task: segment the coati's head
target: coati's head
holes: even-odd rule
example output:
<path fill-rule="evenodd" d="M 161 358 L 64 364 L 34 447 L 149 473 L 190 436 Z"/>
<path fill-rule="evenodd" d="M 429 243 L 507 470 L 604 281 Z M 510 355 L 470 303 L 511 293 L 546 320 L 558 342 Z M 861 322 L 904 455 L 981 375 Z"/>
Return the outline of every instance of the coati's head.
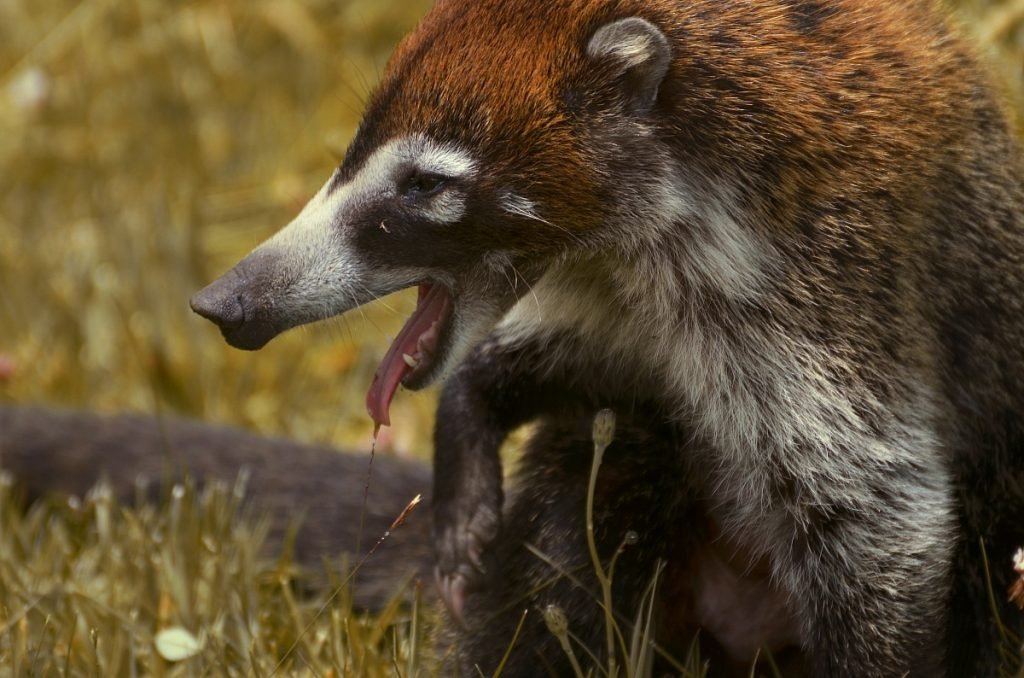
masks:
<path fill-rule="evenodd" d="M 621 197 L 643 189 L 644 146 L 652 111 L 671 59 L 671 47 L 660 29 L 644 18 L 615 16 L 606 3 L 569 0 L 529 3 L 530 9 L 502 0 L 442 0 L 397 49 L 340 168 L 292 222 L 191 300 L 194 311 L 218 324 L 229 344 L 255 350 L 287 328 L 334 316 L 391 292 L 418 285 L 419 304 L 382 362 L 367 401 L 373 418 L 388 424 L 388 405 L 399 383 L 413 389 L 424 386 L 458 363 L 552 262 L 583 250 L 614 246 L 623 236 L 610 216 L 631 210 Z"/>

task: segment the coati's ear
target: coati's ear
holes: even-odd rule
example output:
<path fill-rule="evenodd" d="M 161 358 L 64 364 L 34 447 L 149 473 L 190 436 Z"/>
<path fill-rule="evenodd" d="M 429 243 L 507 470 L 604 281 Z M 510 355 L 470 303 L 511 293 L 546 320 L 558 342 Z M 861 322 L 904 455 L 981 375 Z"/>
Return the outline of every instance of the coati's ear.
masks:
<path fill-rule="evenodd" d="M 618 67 L 619 83 L 627 100 L 633 103 L 637 112 L 645 112 L 652 108 L 656 100 L 659 88 L 668 70 L 671 60 L 671 48 L 667 38 L 659 28 L 647 20 L 637 17 L 630 17 L 611 22 L 599 28 L 591 38 L 587 48 L 587 54 L 594 61 L 610 61 Z"/>

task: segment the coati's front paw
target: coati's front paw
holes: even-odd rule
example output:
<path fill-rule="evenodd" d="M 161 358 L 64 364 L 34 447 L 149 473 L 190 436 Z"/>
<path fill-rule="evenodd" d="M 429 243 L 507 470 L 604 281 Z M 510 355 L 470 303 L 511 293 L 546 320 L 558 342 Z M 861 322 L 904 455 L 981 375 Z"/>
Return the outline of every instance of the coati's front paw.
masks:
<path fill-rule="evenodd" d="M 466 493 L 435 503 L 434 519 L 434 544 L 437 563 L 435 573 L 440 595 L 454 618 L 462 625 L 467 587 L 485 573 L 483 558 L 484 552 L 496 539 L 500 530 L 500 493 L 496 496 L 485 497 L 477 494 Z"/>

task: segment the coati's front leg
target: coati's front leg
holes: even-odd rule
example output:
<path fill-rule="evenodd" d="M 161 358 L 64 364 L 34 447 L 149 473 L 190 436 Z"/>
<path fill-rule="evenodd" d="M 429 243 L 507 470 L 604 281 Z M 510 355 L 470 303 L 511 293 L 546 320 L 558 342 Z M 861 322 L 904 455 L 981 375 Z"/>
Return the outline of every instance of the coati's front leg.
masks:
<path fill-rule="evenodd" d="M 500 446 L 511 430 L 543 413 L 562 412 L 590 404 L 596 412 L 596 402 L 581 388 L 573 388 L 577 381 L 561 370 L 541 372 L 539 366 L 546 364 L 545 355 L 554 349 L 551 342 L 505 346 L 489 340 L 478 347 L 447 381 L 442 393 L 436 416 L 433 509 L 438 582 L 443 598 L 454 615 L 461 619 L 467 585 L 485 570 L 483 552 L 497 536 L 500 528 L 503 497 Z"/>

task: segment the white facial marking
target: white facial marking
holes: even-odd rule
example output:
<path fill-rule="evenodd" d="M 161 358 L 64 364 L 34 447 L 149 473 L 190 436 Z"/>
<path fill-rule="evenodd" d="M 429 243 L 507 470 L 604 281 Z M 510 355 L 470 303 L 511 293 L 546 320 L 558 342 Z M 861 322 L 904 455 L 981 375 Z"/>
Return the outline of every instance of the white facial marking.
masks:
<path fill-rule="evenodd" d="M 436 222 L 447 224 L 455 224 L 465 216 L 466 209 L 464 196 L 450 193 L 443 193 L 432 198 L 429 203 L 421 210 L 428 218 Z"/>
<path fill-rule="evenodd" d="M 325 310 L 350 307 L 359 299 L 344 281 L 360 279 L 365 269 L 346 248 L 340 247 L 336 225 L 341 210 L 350 193 L 343 188 L 332 192 L 330 179 L 290 223 L 257 249 L 276 251 L 284 260 L 281 274 L 287 278 L 287 291 L 275 303 L 283 314 L 304 317 L 325 317 Z"/>
<path fill-rule="evenodd" d="M 415 157 L 414 163 L 422 172 L 457 179 L 467 179 L 475 173 L 476 164 L 469 152 L 450 146 L 439 144 L 423 137 L 414 137 L 409 140 L 408 156 Z M 464 194 L 444 191 L 428 201 L 424 208 L 425 215 L 434 221 L 447 224 L 456 223 L 464 217 L 466 210 Z"/>
<path fill-rule="evenodd" d="M 427 172 L 455 178 L 465 178 L 475 173 L 477 164 L 473 158 L 467 151 L 448 145 L 440 144 L 421 136 L 408 137 L 407 143 L 409 148 L 408 155 L 413 157 L 421 170 Z"/>
<path fill-rule="evenodd" d="M 508 191 L 499 196 L 499 207 L 508 214 L 543 223 L 549 223 L 541 217 L 534 202 L 524 196 Z"/>
<path fill-rule="evenodd" d="M 372 153 L 352 179 L 340 185 L 334 175 L 288 225 L 257 249 L 273 250 L 280 259 L 280 297 L 275 299 L 276 306 L 285 314 L 306 318 L 320 318 L 334 315 L 388 293 L 413 285 L 427 277 L 442 278 L 444 273 L 407 267 L 401 269 L 366 265 L 351 246 L 354 225 L 368 227 L 359 217 L 361 212 L 383 201 L 400 199 L 399 187 L 412 171 L 438 175 L 456 180 L 469 179 L 476 170 L 476 163 L 468 152 L 418 135 L 393 139 Z M 455 223 L 465 215 L 465 196 L 457 190 L 442 191 L 411 207 L 428 219 L 443 224 Z M 374 226 L 389 235 L 395 225 L 385 222 Z"/>
<path fill-rule="evenodd" d="M 460 180 L 471 178 L 475 172 L 476 163 L 468 152 L 454 146 L 438 143 L 419 134 L 392 140 L 373 153 L 349 185 L 355 200 L 376 200 L 383 196 L 395 196 L 400 182 L 411 172 L 417 172 Z M 425 200 L 419 208 L 424 216 L 433 221 L 445 224 L 456 223 L 465 216 L 465 195 L 456 191 L 443 191 Z"/>

